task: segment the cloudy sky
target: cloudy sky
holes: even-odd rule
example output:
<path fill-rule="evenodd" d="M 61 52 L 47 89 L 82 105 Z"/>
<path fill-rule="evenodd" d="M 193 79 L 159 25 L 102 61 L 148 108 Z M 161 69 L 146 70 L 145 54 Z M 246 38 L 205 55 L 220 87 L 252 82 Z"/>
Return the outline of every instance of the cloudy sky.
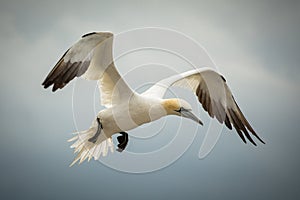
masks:
<path fill-rule="evenodd" d="M 66 198 L 79 199 L 121 199 L 158 199 L 162 198 L 183 199 L 241 199 L 300 199 L 299 185 L 299 173 L 300 163 L 299 156 L 300 136 L 299 131 L 300 63 L 300 3 L 296 1 L 122 1 L 100 1 L 1 1 L 0 6 L 1 77 L 0 82 L 1 101 L 0 108 L 1 114 L 0 167 L 1 171 L 0 192 L 1 197 L 7 199 L 62 199 Z M 205 159 L 199 160 L 197 156 L 203 139 L 203 133 L 207 125 L 200 129 L 189 149 L 173 164 L 163 169 L 151 173 L 141 174 L 134 174 L 119 172 L 94 161 L 70 168 L 68 167 L 74 156 L 67 142 L 75 128 L 72 106 L 72 84 L 55 94 L 41 87 L 42 81 L 64 51 L 84 34 L 93 31 L 111 31 L 115 34 L 142 27 L 159 27 L 180 32 L 195 40 L 205 48 L 220 71 L 226 78 L 242 110 L 261 137 L 266 141 L 266 145 L 251 146 L 243 144 L 234 132 L 224 129 L 219 141 L 211 153 Z M 118 67 L 123 75 L 128 69 L 144 64 L 149 64 L 147 80 L 157 81 L 159 68 L 149 65 L 160 61 L 156 58 L 161 58 L 161 64 L 173 65 L 177 70 L 183 62 L 175 62 L 172 56 L 145 51 L 124 57 L 117 62 Z M 174 130 L 171 126 L 181 121 L 174 118 L 166 118 L 171 128 L 165 130 L 171 139 Z M 146 140 L 139 141 L 130 143 L 129 150 L 134 150 L 135 146 L 149 148 Z M 88 128 L 92 119 L 88 114 L 82 116 L 81 127 Z M 137 88 L 141 78 L 135 80 L 129 73 L 127 82 Z M 205 122 L 210 122 L 206 114 L 201 112 L 201 116 Z M 152 138 L 152 144 L 160 144 L 159 139 Z M 192 122 L 185 120 L 181 122 L 191 127 Z M 90 100 L 79 95 L 80 102 Z M 138 131 L 151 135 L 146 128 Z M 94 89 L 96 83 L 91 83 L 90 88 Z M 152 35 L 146 35 L 146 41 Z"/>

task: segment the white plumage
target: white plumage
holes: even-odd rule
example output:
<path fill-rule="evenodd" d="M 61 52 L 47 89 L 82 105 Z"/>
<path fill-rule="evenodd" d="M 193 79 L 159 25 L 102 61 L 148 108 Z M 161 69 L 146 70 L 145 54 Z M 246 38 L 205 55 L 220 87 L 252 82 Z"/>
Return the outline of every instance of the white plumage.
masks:
<path fill-rule="evenodd" d="M 192 113 L 192 109 L 188 102 L 182 99 L 163 99 L 165 93 L 169 87 L 174 86 L 182 87 L 190 90 L 198 96 L 199 101 L 211 117 L 216 117 L 220 123 L 224 123 L 230 129 L 234 127 L 241 138 L 246 143 L 245 135 L 252 144 L 256 145 L 254 141 L 250 136 L 249 132 L 262 142 L 242 113 L 235 101 L 224 77 L 212 69 L 208 68 L 200 68 L 169 77 L 158 82 L 141 95 L 131 89 L 117 71 L 114 64 L 112 52 L 113 34 L 108 32 L 99 32 L 86 34 L 66 52 L 54 67 L 43 83 L 45 88 L 53 85 L 52 91 L 63 88 L 67 83 L 76 77 L 82 77 L 91 80 L 98 80 L 98 84 L 101 96 L 100 103 L 107 108 L 100 111 L 89 129 L 78 133 L 69 141 L 74 142 L 71 146 L 77 154 L 77 156 L 71 165 L 77 162 L 82 163 L 84 160 L 94 158 L 96 161 L 101 155 L 106 156 L 109 150 L 113 152 L 112 134 L 120 133 L 123 135 L 118 137 L 119 145 L 119 151 L 125 150 L 128 140 L 128 134 L 125 132 L 141 125 L 158 119 L 167 115 L 175 115 L 192 119 L 198 123 L 202 124 L 201 120 Z"/>

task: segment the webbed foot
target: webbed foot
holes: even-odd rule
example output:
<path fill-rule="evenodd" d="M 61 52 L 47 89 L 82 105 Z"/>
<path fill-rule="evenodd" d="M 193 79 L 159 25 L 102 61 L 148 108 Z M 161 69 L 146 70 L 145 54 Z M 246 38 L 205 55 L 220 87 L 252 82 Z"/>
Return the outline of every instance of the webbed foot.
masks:
<path fill-rule="evenodd" d="M 118 136 L 117 139 L 119 143 L 117 146 L 118 146 L 118 147 L 117 151 L 120 152 L 122 152 L 126 147 L 128 143 L 128 134 L 125 132 L 120 132 L 121 136 Z"/>

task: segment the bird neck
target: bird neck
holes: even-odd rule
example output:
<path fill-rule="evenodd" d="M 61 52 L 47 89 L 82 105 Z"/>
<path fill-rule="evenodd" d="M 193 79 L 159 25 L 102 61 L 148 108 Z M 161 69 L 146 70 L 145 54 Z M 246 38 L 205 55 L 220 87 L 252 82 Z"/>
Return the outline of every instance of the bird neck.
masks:
<path fill-rule="evenodd" d="M 136 95 L 137 98 L 134 99 L 132 103 L 132 106 L 139 107 L 136 111 L 142 115 L 146 115 L 143 117 L 147 120 L 144 121 L 148 122 L 156 120 L 162 117 L 167 115 L 167 113 L 162 104 L 163 99 L 158 98 L 154 98 L 148 97 L 141 95 Z"/>

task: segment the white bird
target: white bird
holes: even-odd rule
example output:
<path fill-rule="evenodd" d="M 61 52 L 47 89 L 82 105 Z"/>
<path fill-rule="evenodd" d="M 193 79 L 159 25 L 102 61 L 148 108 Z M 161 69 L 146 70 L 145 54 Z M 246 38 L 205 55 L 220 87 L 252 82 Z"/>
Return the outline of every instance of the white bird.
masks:
<path fill-rule="evenodd" d="M 224 77 L 212 69 L 208 68 L 200 68 L 169 77 L 158 82 L 141 95 L 131 89 L 120 75 L 114 65 L 112 52 L 113 40 L 113 34 L 109 32 L 94 32 L 82 36 L 80 40 L 68 49 L 48 75 L 42 85 L 46 88 L 53 85 L 52 92 L 62 88 L 70 81 L 76 77 L 83 77 L 90 80 L 98 80 L 98 84 L 101 96 L 101 104 L 107 108 L 100 111 L 97 115 L 91 126 L 88 130 L 76 133 L 77 135 L 68 141 L 75 141 L 71 147 L 75 149 L 74 151 L 77 155 L 71 166 L 78 161 L 81 163 L 86 159 L 90 160 L 92 158 L 98 160 L 101 154 L 106 157 L 109 149 L 113 152 L 112 134 L 122 133 L 118 138 L 118 151 L 123 151 L 128 143 L 128 135 L 125 131 L 133 129 L 141 125 L 158 119 L 168 115 L 174 115 L 191 119 L 202 125 L 201 120 L 193 114 L 191 105 L 185 100 L 176 98 L 172 99 L 163 99 L 164 95 L 169 87 L 174 86 L 184 87 L 195 93 L 203 107 L 208 113 L 210 117 L 215 118 L 221 123 L 224 123 L 230 129 L 234 127 L 242 140 L 246 143 L 245 136 L 252 144 L 257 145 L 250 136 L 249 132 L 257 138 L 260 142 L 265 143 L 258 136 L 244 116 L 234 99 Z"/>

